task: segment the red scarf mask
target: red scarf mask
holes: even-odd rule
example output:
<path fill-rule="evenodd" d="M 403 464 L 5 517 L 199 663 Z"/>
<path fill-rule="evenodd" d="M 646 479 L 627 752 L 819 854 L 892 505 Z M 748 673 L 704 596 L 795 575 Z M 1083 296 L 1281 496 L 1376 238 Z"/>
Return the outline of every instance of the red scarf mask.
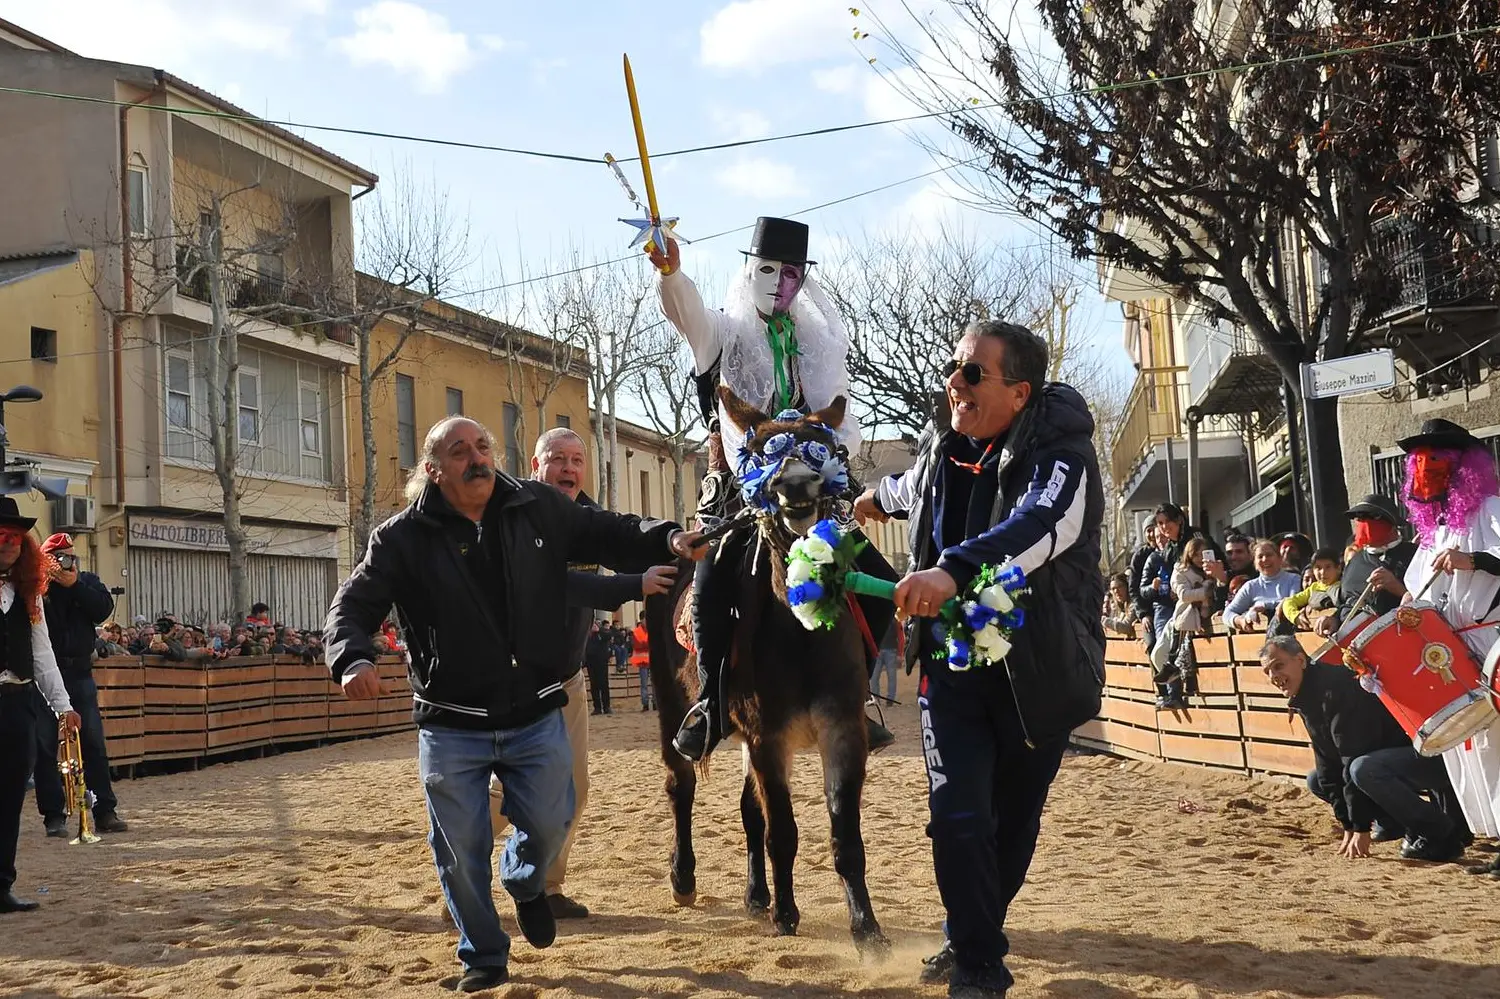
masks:
<path fill-rule="evenodd" d="M 1358 548 L 1381 548 L 1387 546 L 1396 536 L 1395 526 L 1383 520 L 1361 519 L 1355 519 L 1353 541 Z"/>
<path fill-rule="evenodd" d="M 1410 495 L 1417 501 L 1427 503 L 1438 501 L 1446 496 L 1456 462 L 1452 457 L 1440 454 L 1429 448 L 1415 449 Z"/>

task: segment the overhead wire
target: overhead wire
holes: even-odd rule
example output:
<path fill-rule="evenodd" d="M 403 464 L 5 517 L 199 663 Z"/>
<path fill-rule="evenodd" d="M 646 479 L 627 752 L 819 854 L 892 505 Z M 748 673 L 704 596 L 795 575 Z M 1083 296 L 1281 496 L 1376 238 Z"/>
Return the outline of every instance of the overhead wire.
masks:
<path fill-rule="evenodd" d="M 1500 32 L 1499 24 L 1302 53 L 1270 59 L 1254 60 L 1160 76 L 1155 75 L 1044 94 L 1018 101 L 992 101 L 881 119 L 833 125 L 787 133 L 680 148 L 651 154 L 658 159 L 740 148 L 886 126 L 1005 107 L 1106 94 L 1124 90 L 1327 59 L 1432 42 L 1456 40 Z M 177 115 L 269 125 L 289 130 L 300 129 L 481 151 L 593 165 L 602 164 L 603 157 L 526 148 L 448 138 L 262 117 L 248 113 L 141 103 L 120 99 L 19 87 L 0 87 L 0 93 L 171 113 Z M 638 162 L 639 156 L 616 157 L 618 163 Z"/>

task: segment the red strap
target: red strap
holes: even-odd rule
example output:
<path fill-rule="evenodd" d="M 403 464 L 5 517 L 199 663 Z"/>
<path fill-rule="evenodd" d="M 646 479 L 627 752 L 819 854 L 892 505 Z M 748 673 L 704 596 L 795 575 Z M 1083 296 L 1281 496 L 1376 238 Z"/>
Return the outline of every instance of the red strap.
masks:
<path fill-rule="evenodd" d="M 878 656 L 879 651 L 878 644 L 875 640 L 862 609 L 852 593 L 846 593 L 846 600 L 852 616 L 859 628 L 865 644 L 867 653 L 872 659 Z"/>

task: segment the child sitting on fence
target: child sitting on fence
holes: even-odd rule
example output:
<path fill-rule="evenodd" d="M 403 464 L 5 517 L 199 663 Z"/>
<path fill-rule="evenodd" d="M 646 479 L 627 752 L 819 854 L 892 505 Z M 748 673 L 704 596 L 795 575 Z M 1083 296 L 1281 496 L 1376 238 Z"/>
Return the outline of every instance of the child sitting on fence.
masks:
<path fill-rule="evenodd" d="M 1311 628 L 1310 615 L 1315 612 L 1332 609 L 1337 606 L 1340 594 L 1341 564 L 1338 554 L 1334 550 L 1325 548 L 1314 553 L 1310 569 L 1313 579 L 1307 587 L 1282 601 L 1280 605 L 1275 633 L 1285 634 L 1297 630 L 1307 630 Z"/>

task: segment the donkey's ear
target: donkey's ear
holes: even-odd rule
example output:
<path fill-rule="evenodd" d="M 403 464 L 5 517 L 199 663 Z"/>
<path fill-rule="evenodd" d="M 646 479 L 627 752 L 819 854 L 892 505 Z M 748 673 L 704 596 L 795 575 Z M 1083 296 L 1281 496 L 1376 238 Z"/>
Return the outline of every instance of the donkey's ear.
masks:
<path fill-rule="evenodd" d="M 846 417 L 847 398 L 840 394 L 824 409 L 811 413 L 808 418 L 809 422 L 820 423 L 834 430 L 838 430 Z"/>
<path fill-rule="evenodd" d="M 718 393 L 727 415 L 732 423 L 743 432 L 748 433 L 769 420 L 768 415 L 740 399 L 727 385 L 721 385 Z"/>

